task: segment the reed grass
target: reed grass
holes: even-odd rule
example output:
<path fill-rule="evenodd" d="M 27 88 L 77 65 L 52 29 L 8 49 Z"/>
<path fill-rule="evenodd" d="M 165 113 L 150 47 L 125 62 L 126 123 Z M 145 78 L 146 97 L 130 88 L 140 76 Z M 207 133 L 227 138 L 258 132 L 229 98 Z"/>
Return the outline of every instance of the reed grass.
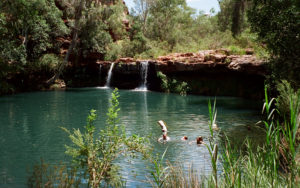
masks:
<path fill-rule="evenodd" d="M 263 112 L 265 119 L 262 121 L 265 126 L 266 135 L 264 144 L 260 146 L 254 145 L 247 138 L 241 147 L 235 147 L 225 135 L 225 141 L 222 146 L 223 150 L 218 154 L 215 149 L 219 147 L 214 138 L 214 132 L 212 126 L 216 121 L 216 101 L 212 106 L 210 101 L 208 102 L 209 118 L 209 126 L 211 137 L 207 146 L 211 159 L 212 171 L 210 176 L 206 177 L 199 177 L 199 173 L 191 167 L 186 174 L 181 165 L 173 165 L 168 162 L 168 175 L 163 186 L 168 187 L 243 187 L 248 188 L 261 187 L 270 187 L 274 188 L 285 187 L 299 187 L 299 183 L 300 172 L 299 163 L 296 162 L 299 155 L 299 145 L 298 141 L 299 133 L 299 106 L 300 94 L 295 97 L 289 97 L 289 117 L 285 117 L 284 121 L 280 121 L 280 113 L 275 104 L 277 99 L 273 98 L 269 100 L 267 88 L 265 88 L 265 102 L 263 108 Z M 219 157 L 222 162 L 222 173 L 217 174 L 217 161 Z"/>

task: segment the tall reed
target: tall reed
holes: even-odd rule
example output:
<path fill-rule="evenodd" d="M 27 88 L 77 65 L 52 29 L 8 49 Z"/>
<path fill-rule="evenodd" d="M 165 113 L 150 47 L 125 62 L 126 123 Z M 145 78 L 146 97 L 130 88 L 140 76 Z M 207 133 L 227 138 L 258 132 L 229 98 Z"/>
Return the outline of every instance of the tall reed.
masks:
<path fill-rule="evenodd" d="M 183 171 L 181 165 L 176 165 L 168 164 L 169 173 L 164 187 L 253 187 L 270 187 L 274 188 L 285 187 L 298 187 L 299 183 L 300 167 L 296 162 L 299 149 L 299 144 L 297 140 L 299 136 L 299 106 L 300 94 L 297 98 L 293 97 L 289 97 L 289 118 L 285 117 L 283 122 L 279 119 L 280 113 L 275 104 L 277 101 L 275 98 L 269 99 L 267 88 L 265 88 L 265 101 L 262 112 L 265 118 L 262 122 L 265 127 L 265 142 L 261 145 L 253 145 L 249 139 L 245 140 L 242 146 L 238 147 L 232 144 L 225 134 L 225 141 L 220 152 L 220 160 L 222 163 L 222 173 L 217 174 L 217 161 L 219 157 L 217 152 L 218 144 L 216 143 L 213 126 L 216 122 L 216 117 L 217 113 L 216 106 L 216 102 L 212 105 L 210 101 L 208 103 L 210 136 L 209 143 L 206 145 L 210 155 L 212 168 L 212 173 L 210 177 L 200 177 L 197 171 L 192 168 L 189 169 L 188 173 Z"/>

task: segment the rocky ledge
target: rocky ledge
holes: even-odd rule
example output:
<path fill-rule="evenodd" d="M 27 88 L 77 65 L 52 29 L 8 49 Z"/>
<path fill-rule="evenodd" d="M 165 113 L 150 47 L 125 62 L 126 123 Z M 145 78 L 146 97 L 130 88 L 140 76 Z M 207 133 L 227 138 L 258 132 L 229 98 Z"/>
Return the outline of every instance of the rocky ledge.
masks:
<path fill-rule="evenodd" d="M 262 76 L 266 75 L 266 70 L 264 65 L 264 61 L 258 59 L 254 56 L 250 50 L 246 51 L 249 54 L 245 55 L 229 55 L 229 52 L 226 50 L 207 50 L 196 53 L 176 53 L 165 56 L 161 56 L 156 59 L 146 60 L 135 60 L 132 58 L 121 58 L 114 62 L 120 65 L 115 68 L 115 72 L 131 73 L 135 72 L 139 70 L 139 64 L 146 61 L 150 64 L 154 65 L 156 71 L 161 71 L 164 73 L 189 72 L 214 72 L 212 73 L 221 72 L 236 72 L 241 73 L 258 75 Z M 97 61 L 97 64 L 103 65 L 103 68 L 107 68 L 113 62 L 101 61 Z"/>
<path fill-rule="evenodd" d="M 147 61 L 147 85 L 149 90 L 161 91 L 161 81 L 157 76 L 157 72 L 160 71 L 170 78 L 186 82 L 190 89 L 189 93 L 205 95 L 217 95 L 234 96 L 250 98 L 259 98 L 263 97 L 263 91 L 265 76 L 267 73 L 264 62 L 256 58 L 253 54 L 251 50 L 246 51 L 247 55 L 232 55 L 226 50 L 207 50 L 196 53 L 175 53 L 170 55 L 164 56 L 149 60 L 136 60 L 132 58 L 121 58 L 114 62 L 102 61 L 97 61 L 88 63 L 79 69 L 71 71 L 66 75 L 66 79 L 67 86 L 79 87 L 86 86 L 101 86 L 105 85 L 107 76 L 112 63 L 114 63 L 112 74 L 111 85 L 123 89 L 133 89 L 139 86 L 144 78 L 141 79 L 142 63 Z M 73 78 L 75 74 L 76 79 Z"/>

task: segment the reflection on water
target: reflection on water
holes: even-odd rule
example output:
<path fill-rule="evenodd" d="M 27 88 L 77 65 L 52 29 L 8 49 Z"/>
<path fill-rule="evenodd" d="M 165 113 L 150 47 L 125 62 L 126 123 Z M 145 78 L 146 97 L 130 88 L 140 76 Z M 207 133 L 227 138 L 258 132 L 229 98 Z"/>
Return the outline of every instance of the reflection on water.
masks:
<path fill-rule="evenodd" d="M 61 161 L 68 161 L 69 157 L 64 154 L 64 145 L 70 143 L 66 134 L 58 127 L 62 126 L 69 129 L 76 128 L 82 129 L 85 125 L 87 115 L 90 109 L 97 109 L 98 118 L 95 123 L 98 129 L 104 128 L 108 103 L 113 90 L 99 88 L 86 88 L 82 89 L 73 89 L 66 91 L 62 91 L 27 93 L 11 96 L 0 97 L 0 187 L 26 187 L 26 170 L 42 158 L 48 163 L 57 164 Z M 172 162 L 182 162 L 185 168 L 192 164 L 202 174 L 209 174 L 211 170 L 208 151 L 205 146 L 198 146 L 179 140 L 182 136 L 187 135 L 191 141 L 201 134 L 207 143 L 209 134 L 208 123 L 208 111 L 207 107 L 208 97 L 194 96 L 183 97 L 175 94 L 167 94 L 151 92 L 121 91 L 120 90 L 120 115 L 121 123 L 125 125 L 127 134 L 137 134 L 141 136 L 151 135 L 151 142 L 155 152 L 162 153 L 168 148 L 165 158 Z M 217 105 L 218 113 L 217 122 L 219 127 L 230 137 L 237 142 L 241 142 L 247 136 L 256 139 L 262 137 L 254 128 L 250 129 L 259 119 L 259 109 L 260 105 L 253 102 L 236 98 L 217 97 Z M 144 187 L 150 184 L 145 184 L 146 176 L 150 176 L 146 167 L 148 161 L 134 160 L 129 161 L 121 157 L 118 161 L 122 168 L 122 176 L 127 179 L 127 186 L 137 186 Z M 157 139 L 161 134 L 161 128 L 156 124 L 157 120 L 164 120 L 167 124 L 171 141 L 165 144 L 157 143 Z"/>

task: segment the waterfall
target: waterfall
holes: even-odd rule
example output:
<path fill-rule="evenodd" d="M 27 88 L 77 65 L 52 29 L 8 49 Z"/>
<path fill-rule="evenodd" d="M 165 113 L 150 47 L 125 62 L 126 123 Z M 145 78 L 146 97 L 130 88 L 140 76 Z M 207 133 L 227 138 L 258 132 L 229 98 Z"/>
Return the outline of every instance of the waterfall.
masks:
<path fill-rule="evenodd" d="M 148 69 L 148 61 L 143 61 L 142 63 L 141 61 L 141 66 L 140 71 L 142 83 L 136 90 L 143 91 L 147 91 L 147 85 Z"/>
<path fill-rule="evenodd" d="M 115 63 L 112 63 L 109 70 L 106 82 L 105 87 L 110 87 L 112 75 L 113 68 Z"/>

